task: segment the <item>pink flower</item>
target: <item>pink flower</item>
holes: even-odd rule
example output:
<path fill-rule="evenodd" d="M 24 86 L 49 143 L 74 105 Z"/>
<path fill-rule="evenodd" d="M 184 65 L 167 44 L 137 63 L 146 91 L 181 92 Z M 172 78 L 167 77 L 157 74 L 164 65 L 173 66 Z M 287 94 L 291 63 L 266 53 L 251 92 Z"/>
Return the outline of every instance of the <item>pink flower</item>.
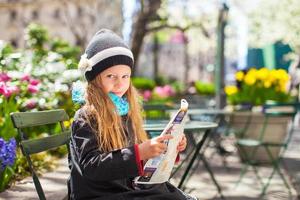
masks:
<path fill-rule="evenodd" d="M 7 99 L 8 98 L 13 94 L 15 94 L 19 93 L 20 89 L 16 86 L 7 86 L 5 83 L 1 82 L 0 83 L 0 94 L 4 95 Z"/>
<path fill-rule="evenodd" d="M 7 98 L 8 98 L 12 95 L 12 91 L 8 90 L 7 90 L 2 94 Z"/>
<path fill-rule="evenodd" d="M 7 93 L 7 87 L 5 83 L 4 82 L 0 82 L 0 94 L 4 95 L 5 97 L 6 95 L 5 94 Z"/>
<path fill-rule="evenodd" d="M 38 90 L 39 90 L 37 86 L 33 85 L 28 85 L 28 91 L 33 94 L 34 93 L 38 92 Z"/>
<path fill-rule="evenodd" d="M 164 87 L 158 86 L 156 88 L 155 86 L 154 92 L 160 97 L 167 97 L 167 96 L 163 88 Z"/>
<path fill-rule="evenodd" d="M 36 79 L 30 79 L 29 83 L 32 85 L 36 86 L 37 85 L 40 83 L 40 80 Z"/>
<path fill-rule="evenodd" d="M 152 94 L 151 95 L 151 91 L 149 90 L 147 90 L 143 92 L 143 97 L 145 101 L 146 99 L 146 101 L 150 99 Z"/>
<path fill-rule="evenodd" d="M 15 86 L 11 86 L 7 88 L 9 89 L 7 90 L 9 90 L 14 94 L 18 94 L 20 91 L 19 87 Z"/>
<path fill-rule="evenodd" d="M 175 92 L 173 88 L 169 85 L 164 85 L 166 86 L 158 86 L 154 89 L 154 93 L 158 95 L 158 96 L 162 98 L 166 98 L 172 96 L 176 95 L 175 94 Z"/>
<path fill-rule="evenodd" d="M 173 96 L 175 93 L 175 92 L 171 86 L 169 85 L 165 85 L 163 88 L 164 92 L 169 96 Z"/>
<path fill-rule="evenodd" d="M 12 91 L 10 90 L 9 89 L 5 84 L 2 84 L 0 87 L 0 93 L 7 98 L 8 98 L 12 95 Z"/>
<path fill-rule="evenodd" d="M 36 100 L 32 99 L 30 99 L 26 101 L 25 104 L 26 108 L 31 109 L 35 108 L 37 105 L 37 104 Z"/>
<path fill-rule="evenodd" d="M 4 90 L 5 86 L 6 87 L 5 83 L 0 81 L 0 93 L 2 94 Z"/>
<path fill-rule="evenodd" d="M 186 35 L 181 31 L 177 31 L 174 35 L 171 36 L 170 41 L 172 43 L 183 44 L 188 42 L 188 39 Z"/>
<path fill-rule="evenodd" d="M 0 82 L 3 81 L 1 82 L 6 82 L 10 80 L 11 80 L 11 77 L 7 75 L 9 74 L 4 73 L 0 73 Z"/>
<path fill-rule="evenodd" d="M 21 81 L 30 81 L 30 76 L 31 75 L 25 74 L 21 77 Z"/>

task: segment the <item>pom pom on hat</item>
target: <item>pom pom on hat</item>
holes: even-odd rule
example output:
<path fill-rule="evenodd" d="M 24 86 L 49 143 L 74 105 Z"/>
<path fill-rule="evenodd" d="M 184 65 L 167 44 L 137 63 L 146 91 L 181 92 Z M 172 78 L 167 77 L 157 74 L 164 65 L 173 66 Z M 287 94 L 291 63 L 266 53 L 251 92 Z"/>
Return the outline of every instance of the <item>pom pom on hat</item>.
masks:
<path fill-rule="evenodd" d="M 81 57 L 80 62 L 79 60 L 78 68 L 81 72 L 85 73 L 85 71 L 91 71 L 92 67 L 92 64 L 88 58 L 87 60 L 87 54 L 83 54 Z"/>
<path fill-rule="evenodd" d="M 124 42 L 118 35 L 111 31 L 107 29 L 102 29 L 96 33 L 91 40 L 86 49 L 84 54 L 82 55 L 78 66 L 79 70 L 83 72 L 87 81 L 91 81 L 100 73 L 106 69 L 113 66 L 122 64 L 128 66 L 132 68 L 134 64 L 134 60 L 132 52 Z"/>

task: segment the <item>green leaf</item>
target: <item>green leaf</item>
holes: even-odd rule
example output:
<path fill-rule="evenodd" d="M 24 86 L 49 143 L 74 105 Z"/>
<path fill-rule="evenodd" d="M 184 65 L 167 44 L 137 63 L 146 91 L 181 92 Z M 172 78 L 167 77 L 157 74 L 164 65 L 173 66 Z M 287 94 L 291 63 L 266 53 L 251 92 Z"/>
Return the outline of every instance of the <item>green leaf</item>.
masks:
<path fill-rule="evenodd" d="M 1 173 L 0 171 L 0 192 L 4 191 L 9 183 L 11 179 L 14 174 L 14 170 L 10 167 L 6 167 Z"/>

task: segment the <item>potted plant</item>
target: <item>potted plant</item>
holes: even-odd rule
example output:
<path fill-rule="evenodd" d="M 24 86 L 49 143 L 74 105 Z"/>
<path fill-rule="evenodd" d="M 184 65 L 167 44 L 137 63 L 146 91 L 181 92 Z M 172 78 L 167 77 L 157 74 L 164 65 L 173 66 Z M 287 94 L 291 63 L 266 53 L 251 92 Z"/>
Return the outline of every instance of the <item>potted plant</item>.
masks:
<path fill-rule="evenodd" d="M 245 130 L 243 131 L 239 131 L 236 135 L 237 139 L 244 138 L 258 140 L 260 139 L 263 128 L 263 124 L 265 120 L 265 115 L 262 108 L 254 110 L 253 107 L 262 106 L 269 101 L 283 103 L 291 101 L 292 99 L 287 89 L 287 85 L 290 78 L 286 71 L 282 69 L 272 69 L 272 70 L 265 68 L 258 69 L 252 68 L 248 71 L 238 71 L 235 75 L 237 85 L 229 85 L 225 87 L 225 91 L 228 103 L 234 106 L 235 111 L 241 108 L 253 108 L 246 112 L 234 112 L 231 122 L 232 130 Z M 285 118 L 270 118 L 268 121 L 267 128 L 264 132 L 263 142 L 270 142 L 283 141 L 288 133 L 287 126 L 291 120 L 291 116 L 289 119 Z M 255 160 L 261 162 L 271 162 L 264 148 L 258 147 Z M 272 153 L 274 157 L 278 156 L 280 149 L 277 147 L 272 148 Z M 247 147 L 246 152 L 252 152 L 254 147 Z M 246 159 L 240 153 L 242 160 Z M 246 148 L 244 147 L 238 146 L 238 148 Z"/>
<path fill-rule="evenodd" d="M 261 105 L 265 104 L 268 100 L 279 102 L 287 102 L 291 100 L 291 97 L 287 89 L 287 84 L 290 78 L 288 74 L 285 70 L 281 69 L 272 69 L 272 70 L 265 68 L 258 69 L 252 68 L 248 71 L 238 71 L 235 75 L 236 81 L 236 85 L 229 85 L 225 87 L 225 92 L 227 96 L 227 100 L 229 104 L 234 105 L 241 105 L 241 104 L 254 106 Z"/>

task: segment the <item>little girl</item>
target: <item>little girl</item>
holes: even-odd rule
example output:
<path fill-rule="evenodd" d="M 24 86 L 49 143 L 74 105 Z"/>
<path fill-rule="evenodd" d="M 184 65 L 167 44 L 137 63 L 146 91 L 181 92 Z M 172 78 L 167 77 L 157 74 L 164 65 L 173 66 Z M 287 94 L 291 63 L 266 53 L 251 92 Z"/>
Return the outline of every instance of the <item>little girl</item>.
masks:
<path fill-rule="evenodd" d="M 122 39 L 110 30 L 103 29 L 96 33 L 88 45 L 85 52 L 79 63 L 79 68 L 84 74 L 87 84 L 85 95 L 85 103 L 83 107 L 76 112 L 72 126 L 72 132 L 70 146 L 69 164 L 71 171 L 69 183 L 69 198 L 86 200 L 90 199 L 97 200 L 176 200 L 196 199 L 185 194 L 168 182 L 162 184 L 144 185 L 137 185 L 133 183 L 134 178 L 143 174 L 143 164 L 147 159 L 155 157 L 159 155 L 165 151 L 166 147 L 164 140 L 172 139 L 171 135 L 160 136 L 149 140 L 142 126 L 141 108 L 138 95 L 130 80 L 131 72 L 134 65 L 134 61 L 132 53 Z M 186 138 L 183 137 L 177 148 L 179 152 L 184 150 L 186 146 Z"/>

